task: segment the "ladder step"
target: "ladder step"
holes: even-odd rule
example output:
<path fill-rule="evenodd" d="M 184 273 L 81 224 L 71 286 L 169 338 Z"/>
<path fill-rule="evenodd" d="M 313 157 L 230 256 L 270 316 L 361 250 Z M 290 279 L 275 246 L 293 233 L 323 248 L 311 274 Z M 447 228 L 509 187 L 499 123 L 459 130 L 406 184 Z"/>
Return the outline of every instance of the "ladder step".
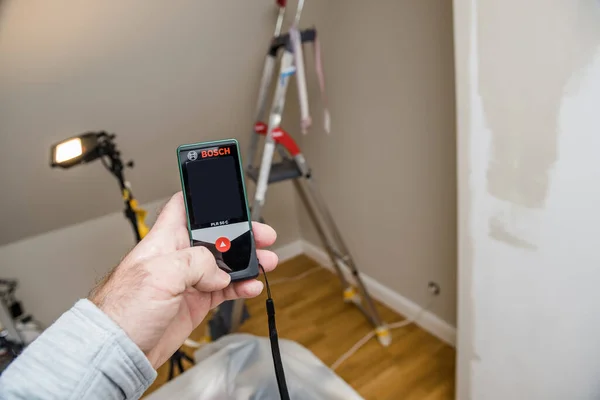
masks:
<path fill-rule="evenodd" d="M 297 178 L 301 176 L 301 173 L 297 167 L 296 163 L 290 159 L 284 159 L 283 161 L 276 163 L 272 164 L 268 183 L 274 183 L 278 182 Z M 257 181 L 259 174 L 259 169 L 255 167 L 251 166 L 246 171 L 249 177 L 255 182 Z"/>

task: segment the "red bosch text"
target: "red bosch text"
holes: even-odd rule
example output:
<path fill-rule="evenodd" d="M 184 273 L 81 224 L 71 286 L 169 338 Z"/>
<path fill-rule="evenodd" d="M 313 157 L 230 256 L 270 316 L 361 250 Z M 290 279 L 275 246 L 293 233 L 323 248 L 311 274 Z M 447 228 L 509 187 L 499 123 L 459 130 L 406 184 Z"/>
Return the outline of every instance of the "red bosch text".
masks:
<path fill-rule="evenodd" d="M 202 158 L 215 157 L 227 155 L 231 155 L 231 149 L 227 147 L 223 148 L 222 148 L 211 150 L 205 150 L 201 151 L 201 156 Z"/>

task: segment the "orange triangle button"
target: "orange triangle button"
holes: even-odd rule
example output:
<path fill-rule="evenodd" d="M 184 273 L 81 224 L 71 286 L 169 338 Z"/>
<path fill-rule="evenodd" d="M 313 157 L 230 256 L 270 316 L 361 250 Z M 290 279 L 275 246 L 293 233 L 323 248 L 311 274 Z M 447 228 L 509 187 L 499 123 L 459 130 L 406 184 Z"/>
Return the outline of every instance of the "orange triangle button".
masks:
<path fill-rule="evenodd" d="M 215 243 L 216 248 L 218 251 L 223 253 L 228 251 L 230 249 L 231 245 L 230 240 L 225 237 L 219 237 Z"/>

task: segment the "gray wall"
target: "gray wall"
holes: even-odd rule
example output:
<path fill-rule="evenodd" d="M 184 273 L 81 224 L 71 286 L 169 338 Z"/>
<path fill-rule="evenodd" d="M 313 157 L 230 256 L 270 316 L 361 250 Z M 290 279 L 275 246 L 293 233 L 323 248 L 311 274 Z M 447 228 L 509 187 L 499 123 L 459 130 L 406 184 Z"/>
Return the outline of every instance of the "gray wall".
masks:
<path fill-rule="evenodd" d="M 88 130 L 107 130 L 118 134 L 118 143 L 124 156 L 135 160 L 136 168 L 127 172 L 135 193 L 142 203 L 165 198 L 180 188 L 174 149 L 181 143 L 235 137 L 245 143 L 253 125 L 254 102 L 266 47 L 273 30 L 276 10 L 272 0 L 242 1 L 96 1 L 86 0 L 26 1 L 4 0 L 0 9 L 0 177 L 3 196 L 0 212 L 0 245 L 111 213 L 123 207 L 116 184 L 99 163 L 64 171 L 49 169 L 49 150 L 52 143 Z M 296 235 L 295 219 L 291 213 L 276 213 L 282 238 Z"/>
<path fill-rule="evenodd" d="M 30 313 L 44 325 L 48 326 L 78 299 L 87 296 L 91 288 L 107 273 L 116 266 L 128 251 L 136 244 L 130 226 L 121 213 L 117 212 L 109 215 L 29 238 L 0 247 L 0 277 L 18 279 L 19 285 L 16 294 L 23 303 L 26 312 Z M 167 200 L 146 204 L 152 222 L 155 218 L 156 212 Z"/>
<path fill-rule="evenodd" d="M 315 175 L 361 271 L 421 306 L 429 303 L 428 282 L 432 279 L 440 284 L 443 292 L 430 310 L 454 326 L 456 315 L 456 187 L 452 8 L 450 2 L 427 0 L 369 2 L 367 1 L 328 1 L 325 13 L 320 19 L 328 95 L 331 106 L 332 132 L 329 136 L 322 132 L 319 95 L 313 78 L 314 130 L 302 139 L 303 148 L 315 171 Z M 315 244 L 320 243 L 303 210 L 300 219 L 303 236 Z"/>
<path fill-rule="evenodd" d="M 40 1 L 3 0 L 0 5 L 0 223 L 0 277 L 20 279 L 19 296 L 28 310 L 45 323 L 50 323 L 78 298 L 87 294 L 93 283 L 118 262 L 133 244 L 133 235 L 121 212 L 123 206 L 117 184 L 99 162 L 65 171 L 49 169 L 49 151 L 51 143 L 88 130 L 104 129 L 118 134 L 117 140 L 123 154 L 136 160 L 136 168 L 126 173 L 141 204 L 150 204 L 150 213 L 180 187 L 175 152 L 178 144 L 236 136 L 245 145 L 253 123 L 254 104 L 263 58 L 274 24 L 276 10 L 271 0 L 225 2 L 221 1 L 76 1 L 72 0 Z M 291 186 L 283 184 L 273 187 L 264 215 L 278 231 L 278 246 L 299 239 L 299 231 Z"/>
<path fill-rule="evenodd" d="M 116 185 L 99 164 L 64 171 L 49 170 L 47 156 L 50 143 L 91 128 L 116 131 L 123 153 L 135 159 L 138 167 L 128 174 L 142 203 L 165 199 L 179 187 L 174 150 L 179 143 L 235 136 L 245 143 L 249 132 L 264 51 L 275 20 L 273 1 L 94 2 L 90 1 L 18 2 L 4 1 L 0 16 L 0 133 L 0 179 L 6 189 L 0 213 L 2 227 L 0 243 L 31 237 L 0 248 L 0 274 L 20 278 L 26 308 L 50 322 L 122 256 L 132 244 L 129 228 L 123 220 Z M 431 310 L 452 325 L 455 321 L 455 151 L 451 3 L 428 1 L 378 2 L 332 0 L 328 2 L 307 1 L 302 26 L 316 25 L 320 29 L 333 131 L 329 137 L 322 131 L 319 96 L 310 53 L 307 57 L 314 123 L 312 131 L 304 138 L 299 136 L 295 83 L 291 87 L 285 126 L 301 142 L 325 196 L 362 271 L 420 305 L 427 304 L 427 282 L 432 279 L 442 286 L 442 295 Z M 303 210 L 296 210 L 297 201 L 289 185 L 276 185 L 270 193 L 266 216 L 279 232 L 278 246 L 303 238 L 319 244 Z M 23 158 L 23 149 L 32 155 L 18 177 L 10 168 Z"/>

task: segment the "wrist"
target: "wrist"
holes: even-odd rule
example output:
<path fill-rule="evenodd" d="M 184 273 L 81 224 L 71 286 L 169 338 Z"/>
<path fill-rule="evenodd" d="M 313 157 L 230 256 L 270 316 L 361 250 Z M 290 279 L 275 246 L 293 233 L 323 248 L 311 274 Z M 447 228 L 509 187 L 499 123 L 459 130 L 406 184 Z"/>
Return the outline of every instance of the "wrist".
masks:
<path fill-rule="evenodd" d="M 78 312 L 95 325 L 94 331 L 96 331 L 110 341 L 109 347 L 114 349 L 115 354 L 119 354 L 123 366 L 116 368 L 112 365 L 111 370 L 121 371 L 129 368 L 136 382 L 135 386 L 141 385 L 147 388 L 157 376 L 154 366 L 146 356 L 146 355 L 118 322 L 112 316 L 90 299 L 85 300 L 81 300 L 74 306 L 74 311 Z M 116 376 L 111 378 L 115 382 L 124 378 Z"/>
<path fill-rule="evenodd" d="M 160 354 L 156 354 L 152 346 L 147 343 L 144 343 L 144 338 L 140 336 L 142 327 L 137 324 L 127 315 L 123 315 L 123 311 L 119 307 L 115 307 L 109 299 L 101 291 L 90 296 L 89 300 L 106 316 L 115 324 L 117 325 L 133 344 L 143 353 L 147 360 L 155 370 L 159 367 Z"/>
<path fill-rule="evenodd" d="M 89 297 L 88 300 L 95 305 L 98 310 L 102 312 L 105 316 L 109 318 L 114 324 L 118 326 L 123 333 L 145 354 L 146 352 L 138 342 L 135 336 L 129 327 L 126 323 L 126 318 L 122 317 L 120 312 L 113 306 L 112 306 L 110 301 L 106 301 L 106 297 L 100 292 Z"/>

